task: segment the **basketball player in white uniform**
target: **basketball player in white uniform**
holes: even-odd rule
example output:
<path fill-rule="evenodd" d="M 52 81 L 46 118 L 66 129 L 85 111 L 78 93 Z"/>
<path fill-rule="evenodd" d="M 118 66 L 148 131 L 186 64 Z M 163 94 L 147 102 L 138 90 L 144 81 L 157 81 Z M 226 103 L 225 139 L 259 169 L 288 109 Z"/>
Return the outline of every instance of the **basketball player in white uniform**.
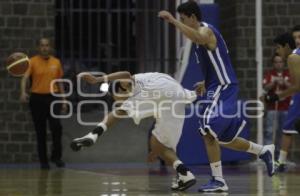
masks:
<path fill-rule="evenodd" d="M 74 139 L 71 144 L 71 148 L 75 151 L 77 151 L 84 147 L 90 146 L 96 143 L 98 137 L 101 135 L 119 119 L 123 117 L 129 117 L 133 119 L 136 124 L 139 124 L 141 119 L 152 116 L 155 118 L 156 122 L 151 138 L 150 142 L 152 153 L 158 156 L 168 163 L 172 164 L 177 173 L 177 181 L 172 185 L 172 189 L 183 191 L 196 183 L 194 175 L 184 165 L 179 159 L 176 154 L 176 148 L 182 133 L 185 115 L 185 104 L 193 102 L 196 98 L 196 92 L 185 89 L 174 79 L 167 74 L 159 73 L 145 73 L 132 75 L 128 72 L 117 72 L 101 77 L 95 77 L 88 73 L 80 73 L 82 79 L 92 84 L 101 83 L 106 81 L 110 82 L 109 93 L 120 106 L 116 108 L 106 116 L 106 120 L 101 122 L 94 130 L 83 137 Z"/>

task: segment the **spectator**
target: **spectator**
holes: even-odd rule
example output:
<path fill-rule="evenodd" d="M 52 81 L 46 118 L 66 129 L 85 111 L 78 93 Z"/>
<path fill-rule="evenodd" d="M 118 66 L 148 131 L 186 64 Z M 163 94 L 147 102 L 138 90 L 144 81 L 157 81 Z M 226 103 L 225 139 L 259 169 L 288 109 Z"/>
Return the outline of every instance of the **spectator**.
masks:
<path fill-rule="evenodd" d="M 275 144 L 279 144 L 279 137 L 281 133 L 283 122 L 287 113 L 287 110 L 289 106 L 290 101 L 290 97 L 275 103 L 266 105 L 267 111 L 266 117 L 265 121 L 264 144 L 269 144 L 273 143 Z M 273 66 L 272 70 L 268 71 L 265 75 L 263 82 L 263 87 L 265 91 L 273 93 L 279 93 L 287 88 L 290 84 L 290 77 L 289 73 L 287 69 L 285 69 L 285 64 L 282 58 L 278 54 L 274 54 L 272 58 L 272 62 Z"/>

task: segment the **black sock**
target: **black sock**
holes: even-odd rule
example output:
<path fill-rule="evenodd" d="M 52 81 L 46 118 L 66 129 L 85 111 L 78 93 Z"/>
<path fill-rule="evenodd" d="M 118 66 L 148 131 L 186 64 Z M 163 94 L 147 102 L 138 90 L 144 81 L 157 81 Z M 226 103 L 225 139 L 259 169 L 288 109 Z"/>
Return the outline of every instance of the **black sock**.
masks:
<path fill-rule="evenodd" d="M 103 134 L 104 130 L 101 126 L 99 126 L 95 128 L 92 132 L 94 134 L 98 134 L 96 135 L 101 136 Z"/>
<path fill-rule="evenodd" d="M 176 171 L 182 175 L 187 175 L 187 171 L 190 171 L 182 164 L 181 164 L 177 166 Z"/>

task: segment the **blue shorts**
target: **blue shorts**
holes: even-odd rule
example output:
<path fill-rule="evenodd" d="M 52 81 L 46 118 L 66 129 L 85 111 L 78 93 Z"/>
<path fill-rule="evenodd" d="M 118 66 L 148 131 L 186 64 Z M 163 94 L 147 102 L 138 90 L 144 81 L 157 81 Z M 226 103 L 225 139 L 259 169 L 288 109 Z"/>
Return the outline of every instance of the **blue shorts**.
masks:
<path fill-rule="evenodd" d="M 298 93 L 293 96 L 289 107 L 287 116 L 284 121 L 283 128 L 283 133 L 290 134 L 298 134 L 298 133 L 295 129 L 295 124 L 298 119 L 300 119 L 300 93 Z"/>
<path fill-rule="evenodd" d="M 234 139 L 245 129 L 246 125 L 246 121 L 242 111 L 242 106 L 241 102 L 238 102 L 238 92 L 239 90 L 237 85 L 228 85 L 222 86 L 220 85 L 215 88 L 207 90 L 205 97 L 202 101 L 208 103 L 203 103 L 203 107 L 200 113 L 201 114 L 199 123 L 200 123 L 199 131 L 202 135 L 206 135 L 208 131 L 212 136 L 218 139 L 220 143 L 230 143 Z"/>

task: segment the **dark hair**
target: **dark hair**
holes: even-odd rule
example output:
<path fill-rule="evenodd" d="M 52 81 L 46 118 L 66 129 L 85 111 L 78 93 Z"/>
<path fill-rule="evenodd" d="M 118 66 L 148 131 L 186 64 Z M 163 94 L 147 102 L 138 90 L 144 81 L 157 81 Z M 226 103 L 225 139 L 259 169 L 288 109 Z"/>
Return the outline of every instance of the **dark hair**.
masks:
<path fill-rule="evenodd" d="M 114 93 L 118 93 L 120 88 L 121 84 L 119 80 L 114 80 L 116 81 L 111 81 L 109 84 L 108 92 L 110 96 L 113 96 Z"/>
<path fill-rule="evenodd" d="M 300 25 L 297 25 L 293 27 L 291 31 L 293 32 L 291 33 L 298 31 L 300 31 Z"/>
<path fill-rule="evenodd" d="M 189 17 L 193 16 L 191 15 L 193 14 L 197 17 L 198 21 L 201 21 L 202 17 L 201 11 L 198 4 L 195 1 L 191 0 L 185 3 L 180 4 L 177 8 L 177 12 L 185 15 Z"/>
<path fill-rule="evenodd" d="M 124 91 L 127 89 L 124 89 L 121 85 L 121 81 L 119 80 L 113 80 L 115 81 L 111 81 L 109 84 L 108 92 L 110 96 L 112 96 L 116 93 L 119 93 L 121 89 L 122 90 Z"/>
<path fill-rule="evenodd" d="M 295 49 L 296 47 L 295 42 L 291 34 L 292 33 L 287 32 L 285 33 L 284 33 L 280 35 L 279 35 L 272 41 L 275 41 L 273 42 L 282 46 L 285 46 L 287 43 L 291 49 Z"/>

